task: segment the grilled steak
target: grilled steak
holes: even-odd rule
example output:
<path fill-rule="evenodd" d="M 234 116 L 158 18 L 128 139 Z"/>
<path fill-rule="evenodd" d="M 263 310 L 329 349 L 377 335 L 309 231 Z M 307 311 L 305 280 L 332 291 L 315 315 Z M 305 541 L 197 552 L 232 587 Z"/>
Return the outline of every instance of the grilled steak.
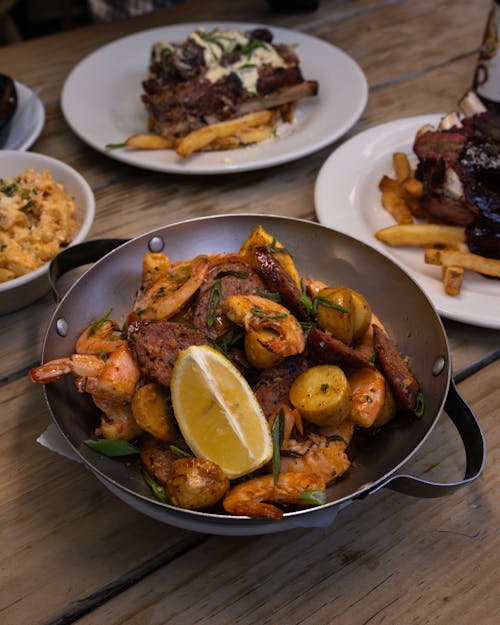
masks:
<path fill-rule="evenodd" d="M 465 226 L 467 244 L 471 251 L 487 257 L 500 259 L 500 116 L 490 111 L 486 111 L 464 118 L 462 126 L 449 129 L 427 132 L 419 136 L 414 143 L 414 151 L 419 159 L 416 175 L 424 184 L 424 192 L 419 204 L 430 220 Z"/>
<path fill-rule="evenodd" d="M 216 29 L 208 33 L 201 29 L 193 32 L 183 43 L 159 43 L 153 46 L 150 65 L 150 77 L 143 82 L 144 93 L 142 99 L 149 114 L 153 130 L 167 137 L 178 138 L 206 124 L 239 116 L 257 109 L 276 107 L 317 93 L 318 85 L 317 81 L 305 81 L 301 71 L 299 60 L 292 46 L 284 44 L 273 44 L 273 35 L 268 29 L 256 29 L 246 33 L 236 30 L 221 31 Z"/>

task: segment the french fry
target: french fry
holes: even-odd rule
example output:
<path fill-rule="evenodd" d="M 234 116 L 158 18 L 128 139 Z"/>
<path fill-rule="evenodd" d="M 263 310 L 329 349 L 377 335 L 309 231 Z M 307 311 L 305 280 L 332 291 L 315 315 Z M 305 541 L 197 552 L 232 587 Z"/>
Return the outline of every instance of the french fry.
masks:
<path fill-rule="evenodd" d="M 426 250 L 425 255 L 425 262 L 429 264 L 440 265 L 444 267 L 461 267 L 488 276 L 500 278 L 500 260 L 487 258 L 473 253 L 447 249 L 442 250 Z"/>
<path fill-rule="evenodd" d="M 386 210 L 390 213 L 398 224 L 412 224 L 414 221 L 412 214 L 406 203 L 395 192 L 387 191 L 382 194 L 382 204 Z"/>
<path fill-rule="evenodd" d="M 172 141 L 168 138 L 157 134 L 134 134 L 127 138 L 125 142 L 125 145 L 130 148 L 134 148 L 148 150 L 165 149 L 169 149 L 173 147 Z"/>
<path fill-rule="evenodd" d="M 404 190 L 412 197 L 416 198 L 420 198 L 423 193 L 423 185 L 421 181 L 415 178 L 411 177 L 406 180 L 402 185 Z"/>
<path fill-rule="evenodd" d="M 391 246 L 413 246 L 426 247 L 438 245 L 452 245 L 465 242 L 465 229 L 460 226 L 448 226 L 437 224 L 426 224 L 401 224 L 387 227 L 376 232 L 375 235 L 377 239 Z"/>
<path fill-rule="evenodd" d="M 402 188 L 400 182 L 386 175 L 384 175 L 379 183 L 379 190 L 383 193 L 389 192 L 393 192 L 400 196 Z"/>
<path fill-rule="evenodd" d="M 442 280 L 445 293 L 451 296 L 456 296 L 460 293 L 462 285 L 464 270 L 462 267 L 454 266 L 445 266 L 442 270 Z"/>
<path fill-rule="evenodd" d="M 395 171 L 397 180 L 401 183 L 411 177 L 412 173 L 411 167 L 408 158 L 405 153 L 397 152 L 393 154 L 393 164 Z"/>
<path fill-rule="evenodd" d="M 223 139 L 232 136 L 237 136 L 239 132 L 267 124 L 275 123 L 276 119 L 274 111 L 266 109 L 247 114 L 241 117 L 210 125 L 197 129 L 180 139 L 176 147 L 176 151 L 181 157 L 186 157 L 193 153 L 204 149 L 216 139 Z"/>

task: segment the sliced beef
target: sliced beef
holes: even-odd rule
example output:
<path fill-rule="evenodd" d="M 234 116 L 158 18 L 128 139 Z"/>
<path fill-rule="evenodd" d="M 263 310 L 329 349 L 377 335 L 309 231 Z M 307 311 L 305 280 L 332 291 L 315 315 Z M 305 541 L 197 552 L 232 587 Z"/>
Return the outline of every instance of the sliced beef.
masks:
<path fill-rule="evenodd" d="M 455 225 L 467 226 L 473 222 L 474 218 L 473 212 L 468 208 L 464 199 L 452 197 L 442 189 L 438 188 L 427 192 L 421 197 L 420 206 L 425 213 L 429 220 Z"/>
<path fill-rule="evenodd" d="M 169 389 L 172 373 L 172 369 L 179 352 L 193 345 L 202 345 L 208 342 L 205 333 L 182 324 L 169 321 L 140 320 L 131 324 L 128 329 L 128 343 L 138 362 L 141 372 L 149 379 Z"/>
<path fill-rule="evenodd" d="M 243 262 L 233 261 L 222 263 L 211 268 L 204 283 L 201 288 L 195 305 L 193 317 L 193 325 L 214 339 L 230 329 L 234 325 L 220 312 L 220 305 L 229 295 L 255 295 L 258 289 L 265 290 L 266 284 L 253 268 Z"/>
<path fill-rule="evenodd" d="M 281 363 L 275 367 L 265 370 L 261 372 L 253 389 L 256 396 L 266 416 L 270 416 L 283 404 L 289 403 L 289 391 L 292 384 L 296 377 L 308 369 L 310 364 L 304 356 L 288 357 Z"/>

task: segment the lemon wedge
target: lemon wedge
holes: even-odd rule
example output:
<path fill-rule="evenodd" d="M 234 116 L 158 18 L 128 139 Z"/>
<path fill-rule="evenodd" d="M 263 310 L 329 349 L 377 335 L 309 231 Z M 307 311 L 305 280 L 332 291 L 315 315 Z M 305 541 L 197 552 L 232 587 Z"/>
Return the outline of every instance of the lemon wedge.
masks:
<path fill-rule="evenodd" d="M 258 469 L 271 459 L 273 451 L 271 435 L 266 418 L 250 386 L 235 366 L 222 354 L 210 346 L 204 345 L 190 347 L 180 352 L 173 368 L 171 383 L 171 396 L 174 413 L 181 431 L 187 444 L 195 455 L 209 459 L 218 464 L 230 479 L 236 478 Z"/>

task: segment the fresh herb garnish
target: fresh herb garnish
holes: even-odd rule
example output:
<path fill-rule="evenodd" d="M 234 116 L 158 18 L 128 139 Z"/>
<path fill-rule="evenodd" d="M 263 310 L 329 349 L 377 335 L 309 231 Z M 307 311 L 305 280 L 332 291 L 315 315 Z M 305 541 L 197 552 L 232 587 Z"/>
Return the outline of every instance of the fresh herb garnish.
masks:
<path fill-rule="evenodd" d="M 87 334 L 88 337 L 92 336 L 105 322 L 108 318 L 111 313 L 112 309 L 113 308 L 108 308 L 101 318 L 100 318 L 93 322 L 88 331 Z"/>
<path fill-rule="evenodd" d="M 184 450 L 174 445 L 170 445 L 169 450 L 175 455 L 179 457 L 192 457 L 192 454 L 191 454 Z"/>
<path fill-rule="evenodd" d="M 264 297 L 272 301 L 279 303 L 281 302 L 281 297 L 279 293 L 275 292 L 271 292 L 267 291 L 257 288 L 256 292 L 259 296 Z"/>
<path fill-rule="evenodd" d="M 278 482 L 280 471 L 280 450 L 284 434 L 284 415 L 282 410 L 279 410 L 275 416 L 271 428 L 271 432 L 273 447 L 273 457 L 272 462 L 274 483 Z"/>
<path fill-rule="evenodd" d="M 124 142 L 120 143 L 109 143 L 105 145 L 105 149 L 111 150 L 112 149 L 116 149 L 126 147 L 126 143 Z"/>
<path fill-rule="evenodd" d="M 416 404 L 415 408 L 414 413 L 417 418 L 422 418 L 424 414 L 425 410 L 425 402 L 423 394 L 420 391 L 417 395 Z"/>
<path fill-rule="evenodd" d="M 170 503 L 164 487 L 155 480 L 147 471 L 143 469 L 142 474 L 144 480 L 150 489 L 155 498 L 160 501 L 164 503 Z"/>
<path fill-rule="evenodd" d="M 288 317 L 288 313 L 268 313 L 264 311 L 259 307 L 255 306 L 250 308 L 250 313 L 261 319 L 274 320 L 282 319 Z"/>
<path fill-rule="evenodd" d="M 313 302 L 313 306 L 315 311 L 317 311 L 318 303 L 325 306 L 339 311 L 343 313 L 349 313 L 348 309 L 338 304 L 332 302 L 326 298 L 319 295 L 316 295 Z"/>
<path fill-rule="evenodd" d="M 139 453 L 140 450 L 137 447 L 126 441 L 121 439 L 90 439 L 84 441 L 87 446 L 97 452 L 109 457 L 113 457 L 126 456 Z"/>
<path fill-rule="evenodd" d="M 214 283 L 211 288 L 209 294 L 207 306 L 207 327 L 210 328 L 212 327 L 216 319 L 217 313 L 217 308 L 222 296 L 222 287 L 221 282 L 218 278 Z"/>
<path fill-rule="evenodd" d="M 214 348 L 222 352 L 223 354 L 228 355 L 232 347 L 244 336 L 245 332 L 244 330 L 240 330 L 235 328 L 232 328 L 220 335 L 214 339 L 209 338 L 210 341 Z"/>
<path fill-rule="evenodd" d="M 300 494 L 299 498 L 305 501 L 311 505 L 323 505 L 326 501 L 326 491 L 321 491 L 305 490 Z"/>
<path fill-rule="evenodd" d="M 9 185 L 5 185 L 4 181 L 2 180 L 1 182 L 3 186 L 0 187 L 0 192 L 1 192 L 10 197 L 11 196 L 18 190 L 17 184 L 13 183 Z"/>
<path fill-rule="evenodd" d="M 308 314 L 312 314 L 314 311 L 313 303 L 310 297 L 307 293 L 307 288 L 304 280 L 302 278 L 300 283 L 301 289 L 301 293 L 300 302 L 307 310 Z"/>

